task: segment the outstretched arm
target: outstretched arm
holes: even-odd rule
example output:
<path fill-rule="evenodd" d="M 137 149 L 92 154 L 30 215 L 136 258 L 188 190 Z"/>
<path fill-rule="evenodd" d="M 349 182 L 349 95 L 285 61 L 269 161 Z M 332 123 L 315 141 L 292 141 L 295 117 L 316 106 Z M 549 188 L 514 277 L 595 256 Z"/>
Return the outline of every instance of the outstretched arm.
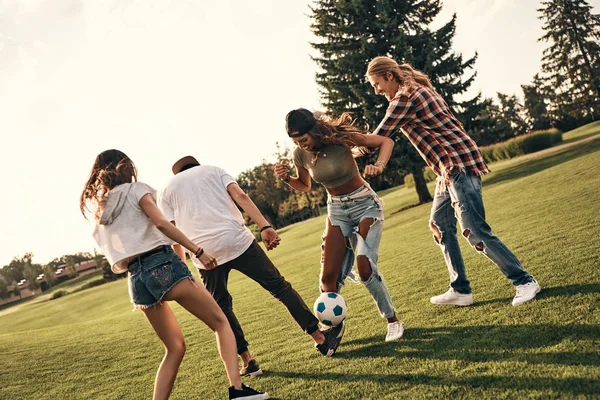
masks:
<path fill-rule="evenodd" d="M 281 239 L 277 234 L 275 230 L 271 227 L 266 219 L 249 196 L 241 189 L 237 183 L 232 183 L 227 186 L 227 190 L 232 199 L 244 210 L 251 220 L 255 222 L 261 231 L 261 237 L 267 249 L 270 250 L 278 246 Z"/>

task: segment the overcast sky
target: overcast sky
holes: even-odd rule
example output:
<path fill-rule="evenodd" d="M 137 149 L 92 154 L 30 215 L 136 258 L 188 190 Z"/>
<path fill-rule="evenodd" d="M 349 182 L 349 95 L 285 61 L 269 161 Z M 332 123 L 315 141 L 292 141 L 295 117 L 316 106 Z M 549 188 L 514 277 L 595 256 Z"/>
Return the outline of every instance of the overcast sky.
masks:
<path fill-rule="evenodd" d="M 3 186 L 0 213 L 0 267 L 16 256 L 33 251 L 35 262 L 45 263 L 61 255 L 94 249 L 90 226 L 78 211 L 78 199 L 97 153 L 115 147 L 127 153 L 138 166 L 139 178 L 158 189 L 168 180 L 173 161 L 190 153 L 202 163 L 220 166 L 235 176 L 273 157 L 277 143 L 289 145 L 284 129 L 284 116 L 292 108 L 320 109 L 320 100 L 314 79 L 316 68 L 311 60 L 309 2 L 294 0 L 210 0 L 144 1 L 118 0 L 0 0 L 0 177 Z M 543 34 L 537 11 L 539 0 L 447 0 L 434 26 L 447 22 L 455 11 L 458 17 L 454 49 L 468 58 L 478 51 L 477 78 L 468 95 L 481 92 L 488 98 L 498 92 L 521 95 L 520 84 L 527 84 L 539 70 L 542 51 L 547 45 L 536 41 Z M 600 0 L 590 0 L 596 14 L 600 11 Z"/>

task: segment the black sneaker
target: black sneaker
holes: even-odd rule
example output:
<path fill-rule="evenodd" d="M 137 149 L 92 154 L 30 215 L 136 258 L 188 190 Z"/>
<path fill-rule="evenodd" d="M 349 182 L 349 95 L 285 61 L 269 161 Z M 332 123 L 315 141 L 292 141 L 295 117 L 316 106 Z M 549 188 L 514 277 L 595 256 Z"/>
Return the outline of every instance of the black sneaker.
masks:
<path fill-rule="evenodd" d="M 260 367 L 258 363 L 253 359 L 251 360 L 250 360 L 247 366 L 243 367 L 240 371 L 240 375 L 246 377 L 253 377 L 258 376 L 263 374 L 263 372 Z"/>
<path fill-rule="evenodd" d="M 260 392 L 243 384 L 242 385 L 242 390 L 236 390 L 234 386 L 229 387 L 229 399 L 232 400 L 236 399 L 251 400 L 260 400 L 269 399 L 268 393 Z"/>
<path fill-rule="evenodd" d="M 316 349 L 325 357 L 330 357 L 334 355 L 341 341 L 343 335 L 345 331 L 345 320 L 337 326 L 321 332 L 325 335 L 325 340 L 323 344 L 315 344 Z"/>

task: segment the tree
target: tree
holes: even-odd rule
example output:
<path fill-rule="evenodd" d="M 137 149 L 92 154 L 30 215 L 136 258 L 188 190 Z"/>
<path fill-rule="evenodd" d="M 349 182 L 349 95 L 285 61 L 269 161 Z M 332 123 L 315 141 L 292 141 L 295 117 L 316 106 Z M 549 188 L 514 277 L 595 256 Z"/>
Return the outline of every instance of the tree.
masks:
<path fill-rule="evenodd" d="M 50 287 L 54 286 L 57 280 L 56 275 L 55 269 L 50 265 L 45 265 L 43 268 L 43 272 L 47 283 L 49 287 Z"/>
<path fill-rule="evenodd" d="M 523 107 L 520 103 L 516 95 L 509 96 L 501 93 L 497 93 L 498 99 L 499 99 L 500 111 L 504 120 L 507 121 L 511 128 L 511 136 L 517 136 L 526 133 L 528 129 L 527 123 L 523 116 L 524 112 Z"/>
<path fill-rule="evenodd" d="M 66 268 L 69 278 L 73 278 L 78 276 L 78 272 L 76 268 L 75 260 L 73 256 L 66 256 Z"/>
<path fill-rule="evenodd" d="M 29 252 L 30 253 L 26 253 L 21 257 L 15 256 L 9 265 L 4 266 L 0 271 L 4 277 L 8 281 L 21 281 L 24 277 L 24 269 L 27 264 L 32 264 L 33 254 Z"/>
<path fill-rule="evenodd" d="M 463 79 L 466 70 L 473 67 L 477 55 L 465 61 L 460 54 L 451 51 L 452 40 L 455 34 L 456 16 L 438 30 L 432 31 L 428 26 L 441 9 L 441 0 L 372 0 L 358 1 L 318 0 L 311 9 L 313 22 L 311 26 L 312 31 L 321 40 L 311 44 L 321 54 L 313 59 L 321 69 L 316 76 L 322 98 L 329 114 L 338 115 L 345 111 L 351 111 L 363 127 L 374 126 L 384 117 L 386 109 L 385 99 L 374 94 L 364 77 L 368 62 L 376 56 L 387 55 L 400 62 L 407 62 L 428 75 L 436 88 L 446 99 L 451 106 L 459 105 L 455 102 L 455 96 L 467 90 L 476 75 Z M 397 181 L 406 173 L 412 173 L 415 178 L 416 188 L 420 202 L 431 201 L 431 196 L 425 184 L 423 173 L 424 161 L 402 135 L 396 135 L 397 145 L 394 150 L 392 163 L 386 168 L 384 180 Z M 394 174 L 400 177 L 389 179 Z"/>
<path fill-rule="evenodd" d="M 17 296 L 21 299 L 22 299 L 21 292 L 17 282 L 15 281 L 13 281 L 12 286 L 13 286 L 13 290 L 12 294 L 16 297 Z"/>
<path fill-rule="evenodd" d="M 562 120 L 571 118 L 577 120 L 596 119 L 600 114 L 600 16 L 591 13 L 591 8 L 585 0 L 550 0 L 542 2 L 542 7 L 537 11 L 542 14 L 538 18 L 544 21 L 543 29 L 546 33 L 537 41 L 545 41 L 550 43 L 550 47 L 544 50 L 542 61 L 542 71 L 546 74 L 552 88 L 553 98 L 553 106 L 551 111 L 556 119 Z"/>
<path fill-rule="evenodd" d="M 41 274 L 41 266 L 35 264 L 35 265 L 30 262 L 25 265 L 23 272 L 24 276 L 27 282 L 28 287 L 32 292 L 39 288 L 40 284 L 36 278 Z"/>
<path fill-rule="evenodd" d="M 550 96 L 548 94 L 548 89 L 538 74 L 536 74 L 533 79 L 532 83 L 529 85 L 521 85 L 524 97 L 524 110 L 530 129 L 535 130 L 543 130 L 551 127 L 551 122 L 549 117 L 548 106 Z"/>
<path fill-rule="evenodd" d="M 10 296 L 10 292 L 8 290 L 8 284 L 4 277 L 0 276 L 0 299 L 5 299 L 9 297 Z"/>

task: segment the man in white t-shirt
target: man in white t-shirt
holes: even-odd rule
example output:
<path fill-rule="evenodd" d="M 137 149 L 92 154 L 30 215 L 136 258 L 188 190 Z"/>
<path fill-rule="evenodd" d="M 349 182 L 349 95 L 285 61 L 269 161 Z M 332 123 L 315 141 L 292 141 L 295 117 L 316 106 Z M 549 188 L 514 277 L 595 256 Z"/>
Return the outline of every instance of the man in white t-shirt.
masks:
<path fill-rule="evenodd" d="M 238 353 L 243 362 L 242 375 L 253 376 L 263 374 L 261 369 L 248 350 L 248 343 L 232 308 L 232 298 L 227 289 L 229 271 L 234 268 L 258 283 L 283 303 L 300 327 L 312 337 L 318 350 L 325 356 L 330 357 L 335 353 L 344 332 L 344 324 L 325 331 L 318 330 L 318 321 L 299 295 L 282 276 L 256 241 L 251 231 L 245 226 L 243 217 L 236 204 L 259 226 L 262 240 L 268 251 L 278 246 L 280 238 L 247 194 L 241 189 L 233 178 L 220 168 L 212 166 L 201 166 L 193 156 L 186 156 L 176 162 L 171 169 L 175 175 L 160 193 L 158 203 L 165 216 L 195 243 L 216 258 L 218 266 L 208 271 L 193 255 L 192 260 L 199 271 L 205 286 L 213 296 L 228 318 L 236 339 Z M 175 245 L 175 250 L 185 262 L 183 247 Z"/>

